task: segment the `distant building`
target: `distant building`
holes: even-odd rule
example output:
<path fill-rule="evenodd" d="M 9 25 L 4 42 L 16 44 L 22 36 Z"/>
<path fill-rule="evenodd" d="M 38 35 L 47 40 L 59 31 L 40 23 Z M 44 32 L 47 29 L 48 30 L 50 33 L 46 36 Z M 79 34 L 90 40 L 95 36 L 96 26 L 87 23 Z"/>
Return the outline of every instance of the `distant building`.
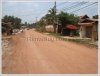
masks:
<path fill-rule="evenodd" d="M 49 32 L 54 32 L 54 30 L 53 25 L 48 25 L 46 26 L 45 27 L 46 31 Z"/>
<path fill-rule="evenodd" d="M 81 16 L 80 18 L 80 22 L 78 24 L 80 27 L 80 37 L 83 38 L 91 38 L 93 42 L 94 41 L 98 40 L 98 19 L 91 19 L 86 15 L 82 16 L 84 17 Z"/>

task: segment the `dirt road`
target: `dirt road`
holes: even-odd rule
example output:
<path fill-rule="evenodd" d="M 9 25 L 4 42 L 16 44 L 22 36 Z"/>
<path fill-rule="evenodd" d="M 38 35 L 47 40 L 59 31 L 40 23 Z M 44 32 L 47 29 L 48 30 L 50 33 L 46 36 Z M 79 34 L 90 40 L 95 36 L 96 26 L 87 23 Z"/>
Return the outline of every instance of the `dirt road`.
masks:
<path fill-rule="evenodd" d="M 98 59 L 98 53 L 97 49 L 93 48 L 89 48 L 85 46 L 80 45 L 70 42 L 63 41 L 55 39 L 54 37 L 48 36 L 44 34 L 39 33 L 31 29 L 32 30 L 26 30 L 22 33 L 20 33 L 16 35 L 12 36 L 12 50 L 11 50 L 9 55 L 8 55 L 4 58 L 5 64 L 5 66 L 3 68 L 3 73 L 8 73 L 29 74 L 39 74 L 43 73 L 48 74 L 54 73 L 55 74 L 75 74 L 77 73 L 82 74 L 97 73 L 98 65 L 97 63 Z"/>

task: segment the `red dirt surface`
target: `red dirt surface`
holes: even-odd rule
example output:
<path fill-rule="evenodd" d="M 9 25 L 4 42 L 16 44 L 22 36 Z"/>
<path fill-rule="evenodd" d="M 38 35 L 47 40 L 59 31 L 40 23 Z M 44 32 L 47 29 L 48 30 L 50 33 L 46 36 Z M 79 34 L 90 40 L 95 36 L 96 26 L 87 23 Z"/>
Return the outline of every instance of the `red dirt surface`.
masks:
<path fill-rule="evenodd" d="M 42 73 L 48 74 L 52 74 L 50 73 L 57 74 L 90 74 L 88 73 L 94 74 L 98 72 L 98 52 L 96 48 L 88 48 L 88 47 L 73 43 L 74 42 L 70 42 L 58 40 L 57 41 L 55 37 L 45 35 L 41 33 L 37 32 L 32 29 L 28 30 L 26 30 L 22 33 L 17 34 L 13 36 L 12 37 L 12 42 L 11 40 L 12 46 L 12 50 L 10 52 L 12 53 L 9 55 L 5 57 L 7 58 L 4 58 L 6 62 L 7 63 L 3 69 L 3 73 L 18 74 L 44 74 Z M 44 39 L 46 40 L 42 41 L 44 40 L 36 40 L 36 38 L 48 38 L 49 40 Z M 54 39 L 53 41 L 49 39 Z"/>

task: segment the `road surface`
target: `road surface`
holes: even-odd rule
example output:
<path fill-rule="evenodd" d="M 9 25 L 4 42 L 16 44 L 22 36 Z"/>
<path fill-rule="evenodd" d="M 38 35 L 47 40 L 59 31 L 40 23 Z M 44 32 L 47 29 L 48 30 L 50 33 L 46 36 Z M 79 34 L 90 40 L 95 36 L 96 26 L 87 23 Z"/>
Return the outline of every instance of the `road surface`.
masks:
<path fill-rule="evenodd" d="M 90 74 L 88 73 L 94 74 L 98 72 L 98 52 L 96 48 L 89 48 L 85 46 L 77 44 L 76 43 L 59 40 L 51 36 L 48 36 L 44 34 L 37 32 L 32 29 L 28 30 L 26 30 L 22 33 L 19 33 L 13 36 L 12 37 L 11 43 L 12 47 L 11 53 L 7 56 L 6 55 L 5 62 L 5 67 L 3 69 L 3 73 L 21 74 L 52 74 L 50 73 L 57 74 Z"/>

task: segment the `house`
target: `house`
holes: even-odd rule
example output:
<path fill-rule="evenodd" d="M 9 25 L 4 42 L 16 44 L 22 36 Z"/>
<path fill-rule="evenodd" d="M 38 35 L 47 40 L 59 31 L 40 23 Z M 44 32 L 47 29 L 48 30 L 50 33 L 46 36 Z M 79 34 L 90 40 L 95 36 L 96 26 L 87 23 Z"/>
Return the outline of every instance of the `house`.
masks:
<path fill-rule="evenodd" d="M 80 37 L 83 38 L 91 38 L 93 42 L 94 41 L 98 40 L 98 19 L 91 19 L 86 15 L 82 17 L 81 16 L 80 22 L 78 24 L 80 27 Z"/>

